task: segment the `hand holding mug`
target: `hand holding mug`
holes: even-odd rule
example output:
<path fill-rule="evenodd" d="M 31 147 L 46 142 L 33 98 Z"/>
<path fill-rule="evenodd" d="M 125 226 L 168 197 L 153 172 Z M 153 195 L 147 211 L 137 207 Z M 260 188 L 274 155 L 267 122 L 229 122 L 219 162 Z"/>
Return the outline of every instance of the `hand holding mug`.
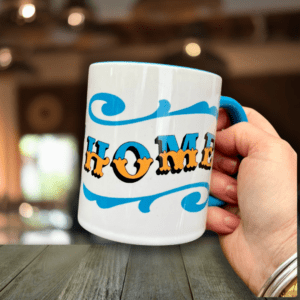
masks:
<path fill-rule="evenodd" d="M 226 257 L 235 271 L 257 296 L 258 291 L 279 265 L 297 251 L 297 154 L 287 142 L 281 139 L 271 124 L 261 115 L 253 109 L 245 108 L 249 123 L 241 123 L 229 127 L 229 119 L 225 111 L 220 109 L 216 137 L 216 146 L 211 183 L 211 194 L 227 202 L 225 209 L 218 207 L 208 207 L 207 228 L 220 234 L 220 243 Z M 238 170 L 237 180 L 229 176 L 233 174 Z M 237 155 L 244 157 L 239 166 Z"/>

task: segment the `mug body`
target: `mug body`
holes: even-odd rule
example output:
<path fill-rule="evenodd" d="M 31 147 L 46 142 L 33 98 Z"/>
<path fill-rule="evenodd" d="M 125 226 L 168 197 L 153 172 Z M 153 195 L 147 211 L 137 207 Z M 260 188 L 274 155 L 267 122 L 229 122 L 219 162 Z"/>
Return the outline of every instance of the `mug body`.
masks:
<path fill-rule="evenodd" d="M 78 217 L 79 223 L 89 232 L 107 239 L 125 243 L 144 245 L 169 245 L 190 242 L 201 236 L 205 230 L 213 152 L 222 81 L 220 76 L 200 70 L 158 64 L 126 62 L 105 62 L 92 64 L 89 70 L 86 121 Z"/>

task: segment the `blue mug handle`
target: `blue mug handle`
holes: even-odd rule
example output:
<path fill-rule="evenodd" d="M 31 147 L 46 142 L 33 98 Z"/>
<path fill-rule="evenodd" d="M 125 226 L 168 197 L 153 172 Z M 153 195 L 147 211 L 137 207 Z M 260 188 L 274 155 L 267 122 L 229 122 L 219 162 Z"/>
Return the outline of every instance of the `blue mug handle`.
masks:
<path fill-rule="evenodd" d="M 241 122 L 248 122 L 248 120 L 245 112 L 241 105 L 235 100 L 229 97 L 221 96 L 220 101 L 220 108 L 224 108 L 227 112 L 231 121 L 231 125 Z M 225 202 L 218 199 L 210 195 L 209 198 L 208 205 L 211 206 L 222 206 L 226 204 Z"/>

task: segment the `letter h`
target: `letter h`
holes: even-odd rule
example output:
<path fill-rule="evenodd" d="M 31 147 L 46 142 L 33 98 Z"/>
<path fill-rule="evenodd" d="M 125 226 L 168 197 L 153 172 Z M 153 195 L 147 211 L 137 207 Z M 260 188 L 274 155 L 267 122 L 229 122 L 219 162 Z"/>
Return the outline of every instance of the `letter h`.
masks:
<path fill-rule="evenodd" d="M 105 142 L 97 141 L 95 144 L 95 139 L 89 136 L 88 135 L 87 142 L 86 161 L 84 167 L 84 168 L 88 173 L 91 169 L 91 160 L 95 161 L 94 162 L 94 167 L 92 171 L 92 175 L 98 178 L 102 177 L 103 175 L 102 168 L 107 165 L 108 165 L 110 161 L 108 157 L 104 158 L 106 150 L 109 148 L 109 144 L 103 143 Z M 93 152 L 93 145 L 96 144 L 96 152 Z"/>

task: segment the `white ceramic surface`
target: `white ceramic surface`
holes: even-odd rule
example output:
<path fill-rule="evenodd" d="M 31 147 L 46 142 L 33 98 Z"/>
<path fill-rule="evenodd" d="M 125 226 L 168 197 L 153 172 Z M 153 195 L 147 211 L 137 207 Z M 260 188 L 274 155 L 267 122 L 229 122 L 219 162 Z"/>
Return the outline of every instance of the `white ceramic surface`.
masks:
<path fill-rule="evenodd" d="M 142 63 L 108 62 L 91 64 L 89 71 L 86 122 L 78 219 L 82 227 L 96 235 L 119 242 L 144 245 L 166 245 L 186 243 L 196 239 L 202 235 L 205 231 L 211 167 L 199 166 L 204 157 L 204 151 L 208 151 L 209 157 L 205 164 L 210 162 L 212 152 L 205 148 L 214 147 L 213 140 L 207 142 L 206 134 L 209 133 L 211 137 L 215 136 L 221 89 L 222 77 L 204 71 L 165 65 Z M 176 152 L 173 136 L 174 134 L 179 149 L 192 150 L 193 140 L 196 140 L 197 153 L 196 158 L 197 166 L 188 170 L 173 169 L 166 174 L 160 174 L 159 167 L 167 167 L 157 160 L 161 150 Z M 96 160 L 98 167 L 104 160 L 106 165 L 102 167 L 102 176 L 93 176 Z M 150 157 L 153 161 L 147 172 L 139 178 L 133 178 L 135 174 L 142 174 L 146 168 L 145 160 L 151 162 Z M 89 170 L 85 166 L 91 152 L 98 153 L 90 162 Z M 134 166 L 138 158 L 144 159 L 143 164 Z M 188 164 L 187 159 L 182 159 L 183 167 Z M 180 166 L 180 157 L 177 152 L 177 159 Z M 172 166 L 172 157 L 167 165 Z M 124 159 L 128 159 L 124 169 Z M 182 142 L 185 136 L 188 143 Z M 91 147 L 93 138 L 96 143 Z M 99 147 L 99 153 L 96 145 L 97 140 Z M 90 146 L 87 144 L 90 136 Z M 114 164 L 114 158 L 119 161 Z"/>

